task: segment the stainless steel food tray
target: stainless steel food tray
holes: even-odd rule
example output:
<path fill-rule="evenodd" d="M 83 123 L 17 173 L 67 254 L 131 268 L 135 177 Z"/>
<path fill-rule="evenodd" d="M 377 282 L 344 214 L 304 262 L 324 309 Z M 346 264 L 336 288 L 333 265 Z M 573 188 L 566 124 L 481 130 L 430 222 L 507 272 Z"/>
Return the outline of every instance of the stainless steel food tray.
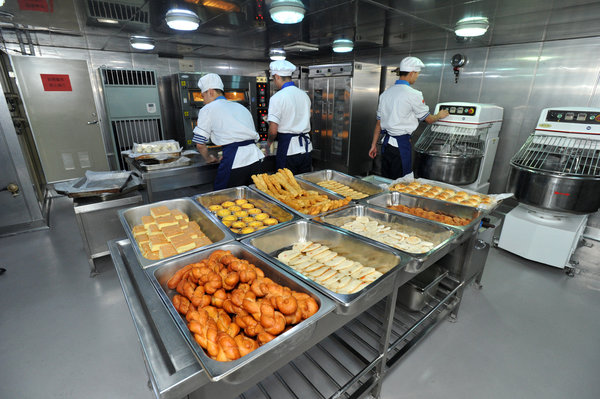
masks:
<path fill-rule="evenodd" d="M 268 260 L 250 248 L 240 243 L 234 241 L 157 264 L 144 270 L 172 316 L 174 321 L 188 342 L 198 360 L 206 372 L 211 381 L 223 380 L 232 383 L 245 381 L 269 366 L 271 362 L 283 357 L 289 352 L 309 340 L 319 320 L 334 310 L 333 302 L 313 288 L 282 271 Z M 275 282 L 287 286 L 296 291 L 308 294 L 316 300 L 319 305 L 319 309 L 317 313 L 281 334 L 271 341 L 237 360 L 226 362 L 222 362 L 211 359 L 195 341 L 184 320 L 172 304 L 172 299 L 177 292 L 168 288 L 167 283 L 174 273 L 186 265 L 197 262 L 208 257 L 215 250 L 230 250 L 234 256 L 247 260 L 263 270 L 264 274 Z"/>
<path fill-rule="evenodd" d="M 459 231 L 450 228 L 444 225 L 417 218 L 404 214 L 387 212 L 379 208 L 361 204 L 357 204 L 345 209 L 330 212 L 320 217 L 314 219 L 315 222 L 327 224 L 348 232 L 350 234 L 358 236 L 370 242 L 376 242 L 389 249 L 407 254 L 421 264 L 426 259 L 445 246 L 449 244 L 460 235 Z M 429 241 L 434 244 L 433 248 L 429 251 L 425 253 L 409 253 L 388 245 L 342 228 L 345 223 L 353 220 L 359 216 L 365 216 L 393 229 L 398 230 L 410 235 L 416 235 Z M 414 268 L 419 269 L 416 264 Z"/>
<path fill-rule="evenodd" d="M 279 225 L 269 226 L 261 230 L 258 230 L 253 233 L 245 234 L 241 234 L 229 231 L 232 236 L 238 240 L 255 234 L 259 232 L 269 231 L 274 227 L 290 222 L 299 218 L 297 214 L 280 205 L 272 199 L 272 197 L 267 196 L 261 192 L 253 190 L 245 186 L 240 186 L 216 191 L 195 196 L 193 199 L 204 207 L 209 215 L 217 222 L 227 228 L 221 221 L 219 217 L 211 212 L 208 207 L 212 205 L 218 205 L 226 201 L 234 201 L 237 199 L 246 199 L 256 207 L 261 209 L 279 221 Z"/>
<path fill-rule="evenodd" d="M 329 199 L 333 200 L 344 199 L 341 195 L 334 193 L 319 186 L 302 180 L 297 180 L 300 187 L 305 190 L 311 190 L 326 195 Z M 325 214 L 326 212 L 320 213 L 316 215 L 309 215 L 301 212 L 282 202 L 266 193 L 263 192 L 257 188 L 255 184 L 253 184 L 248 187 L 266 196 L 279 204 L 284 207 L 303 218 L 313 218 L 317 216 Z M 337 209 L 342 209 L 348 206 L 347 206 Z"/>
<path fill-rule="evenodd" d="M 384 192 L 379 195 L 359 201 L 368 205 L 384 208 L 388 212 L 397 213 L 403 215 L 409 215 L 421 219 L 429 221 L 463 231 L 467 231 L 478 225 L 484 213 L 475 208 L 438 200 L 397 192 Z M 438 211 L 450 216 L 454 216 L 471 219 L 470 224 L 463 226 L 459 226 L 448 224 L 393 210 L 387 207 L 395 205 L 403 205 L 409 207 L 417 207 L 432 211 Z"/>
<path fill-rule="evenodd" d="M 194 249 L 187 252 L 170 257 L 165 259 L 175 258 L 191 252 L 195 252 L 227 242 L 234 239 L 229 229 L 220 223 L 215 222 L 201 207 L 198 203 L 189 198 L 181 198 L 179 199 L 167 200 L 146 205 L 131 208 L 119 211 L 119 218 L 124 229 L 131 243 L 137 258 L 141 266 L 145 268 L 163 260 L 151 260 L 144 257 L 134 237 L 132 230 L 135 225 L 141 224 L 141 220 L 142 216 L 150 215 L 150 209 L 157 206 L 164 205 L 171 209 L 177 209 L 187 214 L 190 221 L 196 221 L 204 233 L 213 243 L 204 247 Z"/>
<path fill-rule="evenodd" d="M 328 180 L 332 180 L 345 185 L 357 191 L 367 194 L 367 198 L 385 191 L 385 189 L 379 186 L 349 175 L 330 169 L 316 171 L 302 174 L 295 176 L 299 179 L 312 183 L 316 185 L 320 182 Z M 341 195 L 332 190 L 321 187 L 324 189 L 336 194 Z"/>
<path fill-rule="evenodd" d="M 351 235 L 339 229 L 333 229 L 321 224 L 306 220 L 298 220 L 273 230 L 244 239 L 242 242 L 273 258 L 280 267 L 324 293 L 335 301 L 337 305 L 336 313 L 342 314 L 357 313 L 372 305 L 389 293 L 393 287 L 397 273 L 409 262 L 410 258 L 397 250 L 390 251 L 388 247 L 374 241 L 366 241 L 358 236 Z M 339 294 L 329 290 L 285 264 L 277 260 L 277 255 L 284 250 L 290 249 L 294 243 L 312 241 L 328 246 L 332 250 L 347 258 L 375 268 L 384 275 L 356 294 Z"/>

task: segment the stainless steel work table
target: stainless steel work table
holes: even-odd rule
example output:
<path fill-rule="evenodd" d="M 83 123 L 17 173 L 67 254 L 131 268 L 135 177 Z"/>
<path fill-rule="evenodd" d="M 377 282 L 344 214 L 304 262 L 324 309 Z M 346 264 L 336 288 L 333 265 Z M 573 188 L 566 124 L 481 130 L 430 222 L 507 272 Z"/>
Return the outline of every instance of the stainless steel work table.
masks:
<path fill-rule="evenodd" d="M 361 398 L 371 394 L 377 398 L 385 371 L 426 335 L 437 324 L 451 314 L 456 315 L 465 283 L 463 269 L 453 270 L 453 277 L 448 277 L 443 281 L 436 297 L 431 299 L 421 312 L 408 312 L 396 306 L 397 288 L 455 249 L 466 262 L 471 255 L 463 249 L 471 247 L 476 237 L 476 229 L 462 233 L 453 241 L 423 261 L 417 270 L 410 270 L 415 261 L 398 267 L 393 288 L 387 292 L 379 292 L 376 305 L 359 307 L 354 313 L 346 315 L 331 313 L 320 319 L 313 333 L 303 346 L 277 361 L 267 365 L 251 379 L 237 384 L 232 384 L 225 381 L 210 382 L 143 270 L 139 267 L 129 240 L 109 241 L 109 248 L 140 340 L 143 356 L 148 372 L 150 385 L 158 398 L 203 398 L 216 396 L 224 399 L 237 397 L 275 397 L 279 398 L 318 397 L 334 398 L 343 397 Z"/>

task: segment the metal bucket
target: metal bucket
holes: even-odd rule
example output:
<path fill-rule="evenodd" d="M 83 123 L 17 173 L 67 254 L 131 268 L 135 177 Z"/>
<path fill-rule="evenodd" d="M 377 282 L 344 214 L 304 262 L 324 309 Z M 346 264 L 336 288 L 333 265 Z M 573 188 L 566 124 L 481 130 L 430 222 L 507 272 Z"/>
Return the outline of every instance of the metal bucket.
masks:
<path fill-rule="evenodd" d="M 450 156 L 434 155 L 427 153 L 417 151 L 415 158 L 415 174 L 419 177 L 440 181 L 456 185 L 466 185 L 474 182 L 478 177 L 482 156 Z"/>

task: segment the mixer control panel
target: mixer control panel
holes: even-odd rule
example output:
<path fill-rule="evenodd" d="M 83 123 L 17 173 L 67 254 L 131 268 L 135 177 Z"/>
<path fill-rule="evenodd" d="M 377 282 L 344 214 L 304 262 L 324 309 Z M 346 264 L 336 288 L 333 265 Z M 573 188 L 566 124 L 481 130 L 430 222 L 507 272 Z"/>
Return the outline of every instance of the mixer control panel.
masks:
<path fill-rule="evenodd" d="M 268 110 L 268 85 L 266 77 L 257 77 L 256 89 L 257 93 L 257 119 L 256 117 L 257 125 L 257 130 L 260 137 L 260 141 L 266 141 L 268 136 L 268 124 L 267 120 Z"/>
<path fill-rule="evenodd" d="M 579 111 L 569 110 L 549 110 L 546 117 L 546 121 L 551 122 L 564 122 L 571 123 L 592 124 L 596 124 L 600 125 L 600 112 Z"/>
<path fill-rule="evenodd" d="M 456 115 L 475 116 L 477 112 L 477 107 L 468 105 L 441 105 L 439 110 L 446 110 L 448 111 L 450 115 Z"/>

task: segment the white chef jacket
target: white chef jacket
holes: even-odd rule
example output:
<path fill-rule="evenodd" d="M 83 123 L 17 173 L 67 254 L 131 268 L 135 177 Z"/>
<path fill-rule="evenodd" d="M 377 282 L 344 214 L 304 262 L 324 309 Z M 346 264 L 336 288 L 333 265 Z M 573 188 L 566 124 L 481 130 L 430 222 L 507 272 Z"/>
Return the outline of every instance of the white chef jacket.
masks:
<path fill-rule="evenodd" d="M 201 108 L 198 114 L 198 121 L 196 126 L 193 131 L 194 135 L 192 141 L 197 144 L 206 144 L 210 141 L 216 145 L 224 145 L 249 140 L 259 141 L 259 136 L 255 129 L 253 119 L 250 112 L 242 105 L 235 102 L 229 101 L 224 98 L 218 98 Z M 265 157 L 257 145 L 249 145 L 238 148 L 233 164 L 232 169 L 240 168 L 251 164 Z"/>
<path fill-rule="evenodd" d="M 309 96 L 302 90 L 295 86 L 287 86 L 276 93 L 270 98 L 268 112 L 268 121 L 273 122 L 278 124 L 278 133 L 292 133 L 294 134 L 310 132 L 310 114 L 311 104 Z M 307 152 L 304 146 L 304 139 L 293 138 L 290 143 L 287 154 L 288 156 Z M 312 143 L 308 143 L 308 152 L 313 151 Z"/>
<path fill-rule="evenodd" d="M 398 83 L 386 89 L 380 96 L 377 113 L 377 117 L 380 121 L 381 129 L 387 131 L 390 136 L 388 144 L 398 148 L 398 145 L 393 136 L 400 136 L 413 133 L 418 126 L 419 122 L 423 121 L 430 114 L 428 106 L 425 103 L 421 92 L 411 87 L 407 84 Z"/>

